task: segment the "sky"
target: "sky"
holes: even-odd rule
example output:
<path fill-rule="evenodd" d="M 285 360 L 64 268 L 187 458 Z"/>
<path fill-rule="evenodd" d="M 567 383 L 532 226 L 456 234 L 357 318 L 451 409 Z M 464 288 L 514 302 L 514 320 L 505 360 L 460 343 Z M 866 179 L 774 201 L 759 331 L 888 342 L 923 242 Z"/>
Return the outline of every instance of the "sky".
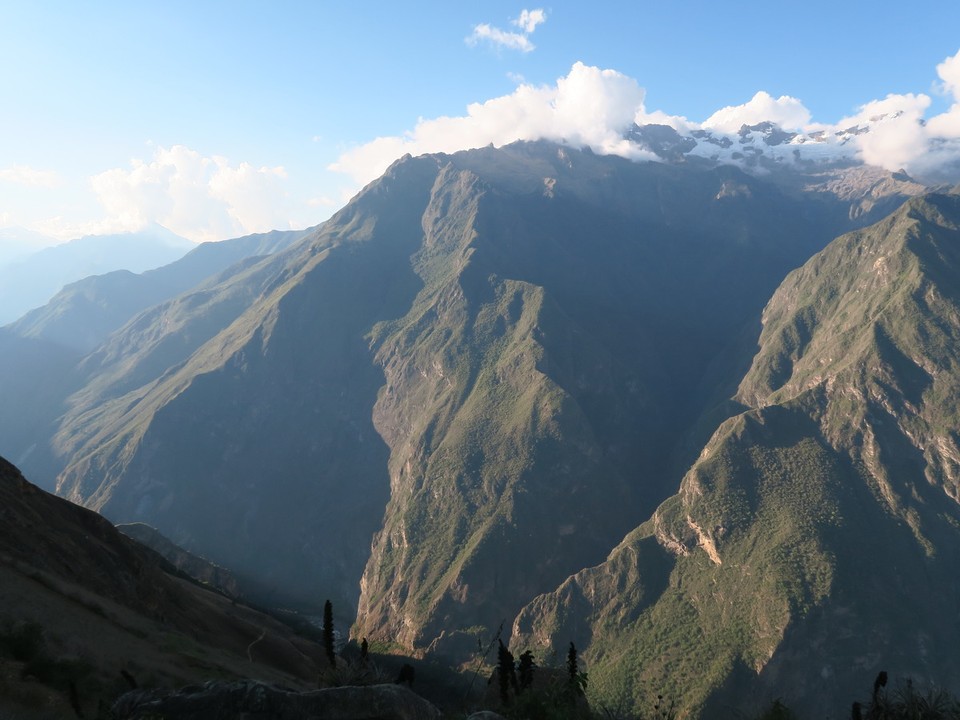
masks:
<path fill-rule="evenodd" d="M 741 122 L 768 118 L 796 131 L 829 128 L 886 113 L 900 118 L 857 149 L 865 160 L 879 165 L 922 169 L 960 141 L 960 2 L 915 0 L 909 3 L 808 1 L 796 4 L 692 2 L 486 3 L 397 2 L 96 1 L 86 3 L 0 0 L 0 243 L 4 228 L 26 228 L 59 243 L 81 235 L 130 231 L 156 222 L 197 243 L 275 229 L 298 229 L 322 222 L 401 154 L 445 151 L 543 137 L 645 160 L 645 153 L 621 142 L 621 129 L 637 120 L 734 133 Z"/>

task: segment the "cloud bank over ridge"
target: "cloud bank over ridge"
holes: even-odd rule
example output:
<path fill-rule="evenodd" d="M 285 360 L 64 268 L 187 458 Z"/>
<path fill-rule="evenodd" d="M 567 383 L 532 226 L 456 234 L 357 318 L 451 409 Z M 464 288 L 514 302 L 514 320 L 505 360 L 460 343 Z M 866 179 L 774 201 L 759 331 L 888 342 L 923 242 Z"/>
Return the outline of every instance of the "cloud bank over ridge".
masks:
<path fill-rule="evenodd" d="M 80 228 L 69 226 L 70 233 L 99 234 L 137 230 L 155 222 L 182 236 L 200 242 L 289 227 L 287 211 L 289 204 L 284 185 L 286 173 L 283 167 L 254 167 L 247 163 L 232 164 L 226 157 L 208 157 L 181 144 L 168 148 L 156 147 L 150 160 L 132 159 L 128 168 L 114 168 L 93 176 L 89 182 L 108 219 Z M 55 218 L 44 230 L 53 235 L 64 235 Z"/>
<path fill-rule="evenodd" d="M 402 136 L 380 137 L 344 152 L 328 169 L 347 174 L 360 185 L 379 177 L 389 164 L 406 153 L 452 152 L 491 144 L 498 146 L 521 140 L 554 140 L 636 160 L 659 159 L 640 143 L 624 139 L 624 133 L 634 124 L 665 124 L 686 135 L 699 131 L 734 136 L 744 127 L 770 122 L 784 130 L 799 133 L 793 143 L 811 158 L 855 156 L 863 161 L 893 171 L 902 169 L 933 178 L 960 176 L 960 51 L 936 66 L 941 90 L 954 101 L 946 112 L 926 118 L 932 100 L 927 94 L 891 94 L 863 105 L 856 114 L 832 123 L 815 122 L 801 100 L 787 95 L 776 98 L 762 90 L 745 103 L 721 108 L 700 123 L 658 110 L 649 113 L 644 104 L 645 92 L 636 80 L 613 70 L 596 68 L 578 62 L 555 85 L 536 86 L 522 82 L 512 94 L 469 105 L 465 115 L 422 120 Z"/>

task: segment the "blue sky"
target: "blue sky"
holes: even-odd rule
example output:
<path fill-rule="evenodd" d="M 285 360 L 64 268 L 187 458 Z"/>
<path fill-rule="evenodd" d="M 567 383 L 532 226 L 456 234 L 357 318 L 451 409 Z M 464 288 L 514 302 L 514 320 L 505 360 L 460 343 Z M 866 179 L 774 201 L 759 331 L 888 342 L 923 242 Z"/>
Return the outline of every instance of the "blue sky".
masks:
<path fill-rule="evenodd" d="M 702 2 L 485 3 L 181 2 L 0 2 L 0 226 L 23 226 L 63 240 L 88 232 L 115 231 L 157 221 L 195 240 L 221 239 L 273 227 L 301 227 L 324 220 L 398 151 L 445 149 L 507 138 L 495 114 L 516 112 L 518 87 L 529 87 L 536 104 L 565 77 L 578 88 L 574 106 L 590 106 L 596 93 L 626 93 L 607 109 L 619 118 L 630 103 L 702 124 L 722 107 L 746 104 L 760 91 L 796 99 L 806 124 L 831 124 L 857 115 L 861 107 L 895 93 L 926 119 L 949 112 L 960 100 L 937 67 L 960 52 L 960 2 L 918 0 L 910 3 L 808 2 L 793 5 Z M 468 116 L 468 105 L 495 100 L 478 120 L 430 125 L 434 118 Z M 582 133 L 584 145 L 596 142 L 591 132 L 567 118 L 551 131 Z M 900 141 L 898 159 L 911 157 Z"/>

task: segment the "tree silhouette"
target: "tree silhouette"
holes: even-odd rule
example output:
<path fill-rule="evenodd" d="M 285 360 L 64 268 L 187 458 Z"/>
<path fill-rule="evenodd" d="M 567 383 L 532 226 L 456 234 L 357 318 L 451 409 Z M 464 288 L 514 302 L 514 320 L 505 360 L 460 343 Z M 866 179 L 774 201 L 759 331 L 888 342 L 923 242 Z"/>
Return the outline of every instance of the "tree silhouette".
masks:
<path fill-rule="evenodd" d="M 323 637 L 323 644 L 325 652 L 331 667 L 336 667 L 336 659 L 334 647 L 334 633 L 332 603 L 328 598 L 325 603 L 324 608 L 322 633 Z"/>
<path fill-rule="evenodd" d="M 516 679 L 514 661 L 514 657 L 500 639 L 498 651 L 498 663 L 500 694 L 501 700 L 504 705 L 509 704 L 509 688 L 512 683 L 516 688 Z"/>

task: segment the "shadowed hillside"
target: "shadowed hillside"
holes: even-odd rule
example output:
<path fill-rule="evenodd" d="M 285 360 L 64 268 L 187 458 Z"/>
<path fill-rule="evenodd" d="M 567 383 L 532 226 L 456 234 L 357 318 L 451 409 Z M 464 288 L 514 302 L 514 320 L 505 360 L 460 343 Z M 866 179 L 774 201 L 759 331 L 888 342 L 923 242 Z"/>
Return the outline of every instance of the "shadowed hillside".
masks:
<path fill-rule="evenodd" d="M 0 458 L 0 710 L 18 718 L 46 712 L 63 717 L 73 716 L 71 694 L 87 717 L 94 717 L 100 702 L 108 703 L 135 683 L 145 687 L 181 685 L 213 677 L 236 678 L 251 676 L 298 688 L 314 687 L 323 649 L 299 637 L 281 623 L 178 576 L 160 556 L 122 535 L 101 516 L 46 493 L 27 482 L 15 467 Z"/>
<path fill-rule="evenodd" d="M 779 696 L 802 716 L 828 717 L 880 670 L 947 683 L 958 676 L 956 609 L 960 596 L 956 573 L 960 535 L 957 390 L 960 377 L 960 194 L 913 199 L 877 226 L 841 237 L 786 279 L 765 308 L 758 352 L 736 398 L 750 409 L 722 424 L 684 478 L 679 494 L 667 500 L 600 565 L 579 572 L 526 607 L 514 626 L 514 643 L 544 648 L 561 646 L 570 636 L 585 648 L 596 696 L 638 703 L 659 693 L 682 699 L 683 708 L 711 717 L 735 707 L 753 710 Z"/>

